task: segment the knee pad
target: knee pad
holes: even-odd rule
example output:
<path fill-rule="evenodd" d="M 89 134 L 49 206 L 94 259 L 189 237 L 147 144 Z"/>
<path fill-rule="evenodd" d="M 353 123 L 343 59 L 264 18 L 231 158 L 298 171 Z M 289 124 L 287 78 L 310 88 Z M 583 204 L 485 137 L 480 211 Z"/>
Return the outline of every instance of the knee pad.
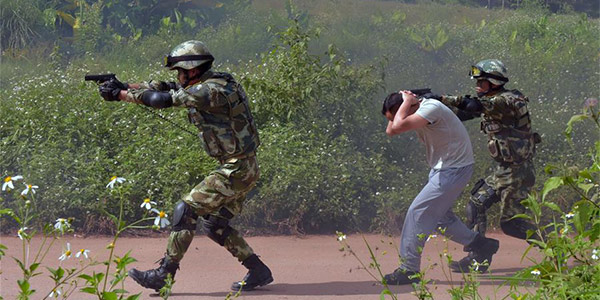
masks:
<path fill-rule="evenodd" d="M 528 239 L 527 232 L 529 230 L 535 230 L 535 227 L 531 224 L 522 219 L 511 219 L 507 221 L 501 221 L 500 224 L 502 231 L 507 235 L 520 239 L 524 240 Z M 537 236 L 534 231 L 534 235 Z"/>
<path fill-rule="evenodd" d="M 475 185 L 471 191 L 471 200 L 477 207 L 481 207 L 487 209 L 495 203 L 499 202 L 500 198 L 492 187 L 487 184 L 484 179 L 480 179 Z"/>
<path fill-rule="evenodd" d="M 206 232 L 207 236 L 212 240 L 223 246 L 227 238 L 232 232 L 233 228 L 229 226 L 229 222 L 233 215 L 226 208 L 222 208 L 219 212 L 219 216 L 211 215 L 207 215 L 203 216 L 204 220 L 203 223 L 203 227 Z"/>
<path fill-rule="evenodd" d="M 183 201 L 179 201 L 175 206 L 173 214 L 173 231 L 189 230 L 194 231 L 196 228 L 196 224 L 195 220 L 199 217 L 198 216 L 190 205 Z"/>

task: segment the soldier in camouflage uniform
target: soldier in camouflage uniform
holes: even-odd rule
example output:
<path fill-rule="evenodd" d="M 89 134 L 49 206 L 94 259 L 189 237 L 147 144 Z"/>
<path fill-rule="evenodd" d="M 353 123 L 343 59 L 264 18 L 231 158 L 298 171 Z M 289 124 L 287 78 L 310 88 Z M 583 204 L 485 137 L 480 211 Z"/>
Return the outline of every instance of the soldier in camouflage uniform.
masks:
<path fill-rule="evenodd" d="M 259 176 L 259 170 L 255 152 L 259 144 L 258 133 L 248 106 L 248 101 L 242 86 L 236 82 L 230 74 L 211 71 L 214 58 L 202 42 L 192 40 L 183 43 L 174 48 L 166 60 L 166 67 L 178 71 L 178 82 L 151 82 L 138 84 L 126 84 L 116 81 L 110 81 L 100 86 L 100 94 L 105 100 L 131 102 L 157 108 L 176 106 L 187 108 L 190 122 L 198 127 L 206 152 L 220 162 L 220 166 L 212 172 L 186 196 L 175 205 L 173 216 L 173 227 L 169 237 L 165 255 L 158 268 L 145 271 L 133 269 L 129 271 L 129 276 L 144 287 L 158 290 L 164 286 L 168 274 L 174 276 L 181 260 L 191 243 L 196 229 L 197 222 L 201 221 L 208 237 L 222 246 L 241 262 L 249 270 L 242 281 L 232 283 L 232 290 L 250 290 L 273 282 L 271 271 L 259 258 L 237 230 L 229 225 L 230 220 L 241 211 L 248 192 L 254 187 Z"/>
<path fill-rule="evenodd" d="M 479 62 L 471 68 L 470 77 L 477 80 L 477 97 L 465 96 L 443 96 L 442 101 L 464 120 L 476 117 L 481 117 L 481 129 L 488 137 L 488 148 L 493 159 L 498 163 L 496 168 L 490 176 L 477 182 L 471 192 L 471 199 L 467 206 L 467 226 L 485 235 L 487 224 L 486 210 L 498 202 L 502 202 L 500 226 L 505 234 L 521 239 L 527 239 L 527 231 L 535 229 L 534 225 L 521 218 L 511 219 L 515 215 L 525 213 L 525 208 L 520 202 L 526 198 L 535 182 L 534 166 L 532 160 L 535 153 L 535 144 L 540 142 L 540 136 L 532 131 L 529 113 L 527 106 L 528 99 L 518 90 L 507 90 L 504 86 L 508 81 L 507 70 L 501 61 L 494 59 L 487 59 Z M 472 262 L 472 249 L 467 245 L 464 251 L 471 251 L 468 256 L 457 262 L 451 263 L 450 267 L 455 271 L 469 271 L 468 267 Z M 481 272 L 485 271 L 488 267 L 478 268 Z"/>

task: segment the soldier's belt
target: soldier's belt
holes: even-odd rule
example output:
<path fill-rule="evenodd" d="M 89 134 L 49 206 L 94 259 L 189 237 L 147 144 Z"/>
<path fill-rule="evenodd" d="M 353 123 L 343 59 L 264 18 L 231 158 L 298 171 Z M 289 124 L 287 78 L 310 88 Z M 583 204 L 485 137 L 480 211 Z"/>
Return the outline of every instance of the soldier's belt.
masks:
<path fill-rule="evenodd" d="M 227 163 L 231 163 L 229 164 L 235 163 L 240 160 L 245 159 L 252 157 L 253 157 L 257 154 L 254 152 L 252 152 L 250 153 L 238 155 L 231 157 L 223 159 L 219 159 L 219 162 L 222 164 Z"/>

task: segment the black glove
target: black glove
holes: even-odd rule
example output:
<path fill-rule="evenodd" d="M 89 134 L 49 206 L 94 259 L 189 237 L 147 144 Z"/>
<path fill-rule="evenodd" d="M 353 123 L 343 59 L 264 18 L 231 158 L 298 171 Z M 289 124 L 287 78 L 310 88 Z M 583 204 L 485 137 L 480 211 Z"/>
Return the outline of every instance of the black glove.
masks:
<path fill-rule="evenodd" d="M 108 81 L 99 86 L 99 90 L 100 94 L 104 100 L 109 101 L 120 101 L 119 96 L 121 90 L 126 89 L 126 86 L 122 83 L 118 81 Z"/>

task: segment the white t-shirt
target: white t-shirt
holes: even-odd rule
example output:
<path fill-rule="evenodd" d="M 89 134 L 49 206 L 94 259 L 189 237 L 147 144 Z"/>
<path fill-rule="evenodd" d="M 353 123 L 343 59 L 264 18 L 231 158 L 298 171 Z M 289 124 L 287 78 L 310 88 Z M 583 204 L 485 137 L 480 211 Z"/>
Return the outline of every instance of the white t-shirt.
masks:
<path fill-rule="evenodd" d="M 429 124 L 415 130 L 419 139 L 423 142 L 426 148 L 427 161 L 430 167 L 437 170 L 442 169 L 463 167 L 474 163 L 473 153 L 470 139 L 465 127 L 455 114 L 451 110 L 438 100 L 432 99 L 423 99 L 418 109 L 415 113 L 427 120 Z"/>

